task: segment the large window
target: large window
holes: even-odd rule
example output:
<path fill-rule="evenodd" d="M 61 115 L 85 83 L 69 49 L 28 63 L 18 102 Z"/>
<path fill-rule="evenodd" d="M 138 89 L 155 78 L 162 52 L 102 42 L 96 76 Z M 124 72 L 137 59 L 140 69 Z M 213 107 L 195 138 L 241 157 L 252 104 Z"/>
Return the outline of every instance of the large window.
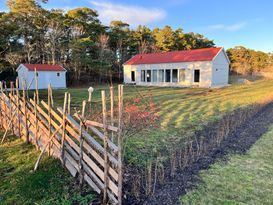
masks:
<path fill-rule="evenodd" d="M 166 69 L 165 72 L 165 82 L 171 82 L 171 70 L 170 69 Z"/>
<path fill-rule="evenodd" d="M 147 78 L 147 82 L 151 82 L 151 70 L 147 70 L 147 77 L 146 80 Z"/>
<path fill-rule="evenodd" d="M 158 82 L 164 82 L 164 70 L 162 69 L 159 70 L 158 78 Z"/>
<path fill-rule="evenodd" d="M 173 69 L 172 72 L 172 82 L 174 82 L 174 83 L 178 82 L 178 70 L 177 69 Z"/>
<path fill-rule="evenodd" d="M 181 82 L 185 82 L 185 69 L 180 69 L 179 72 L 179 81 Z"/>
<path fill-rule="evenodd" d="M 141 82 L 145 82 L 145 70 L 141 70 Z"/>
<path fill-rule="evenodd" d="M 157 82 L 157 70 L 153 70 L 152 73 L 152 82 Z"/>

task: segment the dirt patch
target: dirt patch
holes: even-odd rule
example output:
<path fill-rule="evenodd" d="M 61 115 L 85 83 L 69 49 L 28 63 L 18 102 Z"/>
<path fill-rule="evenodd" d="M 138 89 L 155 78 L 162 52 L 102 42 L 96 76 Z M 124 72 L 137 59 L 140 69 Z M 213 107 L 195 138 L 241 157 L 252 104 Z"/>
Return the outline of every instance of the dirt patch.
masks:
<path fill-rule="evenodd" d="M 186 190 L 192 189 L 197 186 L 200 181 L 198 174 L 200 170 L 204 170 L 209 168 L 215 161 L 220 159 L 225 160 L 225 156 L 229 153 L 237 153 L 242 154 L 246 152 L 263 134 L 267 132 L 269 128 L 273 123 L 273 103 L 269 103 L 263 107 L 254 115 L 246 120 L 234 130 L 228 133 L 228 134 L 219 146 L 214 147 L 210 147 L 203 156 L 199 157 L 199 159 L 192 163 L 181 171 L 177 171 L 176 175 L 171 178 L 171 169 L 166 171 L 168 176 L 165 180 L 166 183 L 163 186 L 157 185 L 153 196 L 150 196 L 136 202 L 135 200 L 129 200 L 124 204 L 133 204 L 156 205 L 172 205 L 177 204 L 180 196 L 186 193 Z M 211 129 L 211 126 L 215 126 L 215 124 L 209 126 L 205 129 L 195 134 L 200 137 L 205 135 L 207 137 L 212 136 L 215 129 Z M 219 122 L 216 126 L 220 126 Z"/>

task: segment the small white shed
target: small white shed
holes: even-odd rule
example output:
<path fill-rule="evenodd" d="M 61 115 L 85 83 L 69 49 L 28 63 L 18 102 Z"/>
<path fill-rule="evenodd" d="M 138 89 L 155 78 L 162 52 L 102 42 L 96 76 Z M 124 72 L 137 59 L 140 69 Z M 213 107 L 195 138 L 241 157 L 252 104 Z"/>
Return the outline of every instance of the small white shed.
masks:
<path fill-rule="evenodd" d="M 124 63 L 123 67 L 124 71 L 124 83 L 128 84 L 133 83 L 137 85 L 150 86 L 163 86 L 186 87 L 194 86 L 203 87 L 219 87 L 228 85 L 229 71 L 229 67 L 230 61 L 223 47 L 215 47 L 213 48 L 208 48 L 168 52 L 145 54 L 139 54 L 131 58 L 131 59 Z"/>
<path fill-rule="evenodd" d="M 66 88 L 66 69 L 61 66 L 57 65 L 39 64 L 20 64 L 20 65 L 17 69 L 18 76 L 19 80 L 19 88 L 22 89 L 23 87 L 23 82 L 25 81 L 28 89 L 36 89 L 35 74 L 35 69 L 38 81 L 38 89 L 44 89 L 48 88 L 48 85 L 51 84 L 52 88 Z"/>

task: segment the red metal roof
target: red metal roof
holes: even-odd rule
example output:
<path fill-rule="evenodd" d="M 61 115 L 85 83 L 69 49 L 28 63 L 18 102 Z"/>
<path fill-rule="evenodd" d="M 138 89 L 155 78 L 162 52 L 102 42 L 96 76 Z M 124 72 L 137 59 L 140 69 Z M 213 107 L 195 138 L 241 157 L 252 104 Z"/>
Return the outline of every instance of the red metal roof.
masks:
<path fill-rule="evenodd" d="M 185 50 L 168 52 L 156 53 L 144 54 L 140 54 L 136 55 L 126 62 L 125 61 L 124 65 L 128 65 L 149 64 L 170 63 L 186 62 L 205 61 L 211 61 L 218 53 L 222 48 L 220 47 L 215 47 L 213 48 L 208 48 L 189 50 Z"/>
<path fill-rule="evenodd" d="M 66 69 L 65 69 L 61 66 L 57 65 L 41 64 L 22 64 L 30 71 L 35 71 L 35 69 L 38 71 L 66 71 Z"/>

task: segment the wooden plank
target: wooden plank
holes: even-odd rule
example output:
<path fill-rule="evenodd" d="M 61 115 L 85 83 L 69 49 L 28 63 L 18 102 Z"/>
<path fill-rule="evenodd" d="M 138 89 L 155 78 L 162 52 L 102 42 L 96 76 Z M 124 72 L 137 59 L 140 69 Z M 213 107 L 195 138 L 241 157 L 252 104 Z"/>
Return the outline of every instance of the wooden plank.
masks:
<path fill-rule="evenodd" d="M 102 133 L 96 128 L 92 126 L 89 127 L 94 133 L 95 134 L 101 139 L 104 140 L 105 136 L 103 133 Z M 111 140 L 107 138 L 108 139 L 106 139 L 108 143 L 110 148 L 115 152 L 113 153 L 117 153 L 118 152 L 118 148 Z"/>
<path fill-rule="evenodd" d="M 107 192 L 109 184 L 108 172 L 109 168 L 108 161 L 108 139 L 107 124 L 107 113 L 105 91 L 103 90 L 102 92 L 101 90 L 102 106 L 103 119 L 104 135 L 103 139 L 104 145 L 104 181 L 103 198 L 103 203 L 106 204 L 107 202 Z"/>
<path fill-rule="evenodd" d="M 64 145 L 66 133 L 66 121 L 65 114 L 63 114 L 63 119 L 62 123 L 63 127 L 62 133 L 61 148 L 61 159 L 63 165 L 64 163 L 64 151 L 65 151 L 64 147 L 65 149 Z M 66 92 L 65 91 L 64 103 L 63 107 L 64 111 L 64 113 L 66 113 L 67 103 L 67 97 L 68 93 Z"/>
<path fill-rule="evenodd" d="M 101 193 L 101 191 L 97 186 L 87 174 L 85 172 L 84 177 L 84 179 L 94 190 L 95 191 L 99 194 Z"/>
<path fill-rule="evenodd" d="M 110 88 L 110 103 L 111 101 L 110 106 L 110 118 L 111 126 L 115 125 L 114 124 L 114 89 L 112 85 Z M 114 133 L 112 130 L 111 135 L 111 141 L 114 141 Z"/>
<path fill-rule="evenodd" d="M 83 156 L 83 158 L 86 163 L 100 179 L 101 180 L 104 182 L 104 174 L 102 170 L 84 153 Z M 111 180 L 109 180 L 109 187 L 114 194 L 115 192 L 116 196 L 118 192 L 118 188 L 116 184 Z M 67 151 L 69 151 L 70 155 L 71 153 L 74 159 L 78 159 L 79 157 L 78 153 L 73 149 L 72 150 L 72 146 L 66 146 Z M 69 142 L 69 139 L 67 138 L 68 139 L 67 142 Z"/>
<path fill-rule="evenodd" d="M 101 128 L 103 128 L 103 124 L 98 122 L 89 120 L 85 120 L 85 125 L 88 126 L 93 126 Z M 114 126 L 110 125 L 107 125 L 107 129 L 111 131 L 118 132 L 118 128 Z"/>
<path fill-rule="evenodd" d="M 64 154 L 66 160 L 65 161 L 65 165 L 66 167 L 69 171 L 73 177 L 75 177 L 78 171 L 77 167 L 77 163 L 76 162 L 70 155 L 66 150 Z"/>
<path fill-rule="evenodd" d="M 86 101 L 83 101 L 82 104 L 81 123 L 80 121 L 80 142 L 79 163 L 80 175 L 79 173 L 80 181 L 80 187 L 82 188 L 84 177 L 82 161 L 83 161 L 83 146 L 84 140 L 82 132 L 83 133 L 84 126 L 83 122 L 85 115 L 86 105 Z M 64 117 L 65 119 L 65 110 L 63 115 Z"/>
<path fill-rule="evenodd" d="M 118 88 L 118 107 L 119 111 L 118 118 L 118 126 L 119 130 L 118 135 L 118 156 L 118 193 L 118 204 L 121 205 L 122 205 L 122 191 L 123 183 L 122 185 L 123 179 L 123 173 L 122 160 L 122 156 L 123 148 L 122 150 L 123 145 L 122 132 L 123 112 L 123 85 L 119 85 Z"/>
<path fill-rule="evenodd" d="M 83 145 L 84 146 L 88 153 L 90 153 L 93 158 L 104 168 L 104 161 L 101 157 L 101 156 L 96 153 L 85 141 Z M 72 148 L 73 148 L 78 154 L 80 149 L 79 146 L 68 136 L 66 136 L 67 141 Z M 111 176 L 114 180 L 118 181 L 118 175 L 116 171 L 111 167 L 109 168 L 109 172 Z M 84 153 L 83 156 L 83 158 L 86 162 L 92 160 L 87 156 L 89 155 Z"/>
<path fill-rule="evenodd" d="M 89 165 L 86 165 L 89 163 L 83 163 L 83 167 L 86 172 L 91 176 L 96 183 L 98 183 L 99 186 L 102 190 L 103 186 L 103 177 L 100 176 L 103 176 L 103 173 L 100 169 L 100 173 L 97 173 L 93 171 L 92 170 L 93 167 Z M 118 191 L 118 187 L 110 180 L 109 181 L 109 187 L 112 192 L 117 196 Z M 74 160 L 78 158 L 78 154 L 69 146 L 65 147 L 67 148 L 66 151 L 70 153 Z M 75 160 L 75 165 L 76 167 L 77 163 Z"/>
<path fill-rule="evenodd" d="M 99 153 L 103 154 L 104 152 L 103 148 L 90 134 L 85 131 L 83 131 L 83 135 L 85 139 L 88 143 L 89 144 L 93 146 Z M 79 125 L 71 116 L 67 115 L 66 116 L 68 121 L 72 124 L 79 129 Z M 113 164 L 117 165 L 118 163 L 117 159 L 110 154 L 109 155 L 109 159 Z M 63 113 L 62 109 L 60 107 L 56 109 L 61 113 Z M 76 135 L 72 135 L 78 140 L 79 140 L 79 137 Z M 70 134 L 72 134 L 69 129 Z"/>

